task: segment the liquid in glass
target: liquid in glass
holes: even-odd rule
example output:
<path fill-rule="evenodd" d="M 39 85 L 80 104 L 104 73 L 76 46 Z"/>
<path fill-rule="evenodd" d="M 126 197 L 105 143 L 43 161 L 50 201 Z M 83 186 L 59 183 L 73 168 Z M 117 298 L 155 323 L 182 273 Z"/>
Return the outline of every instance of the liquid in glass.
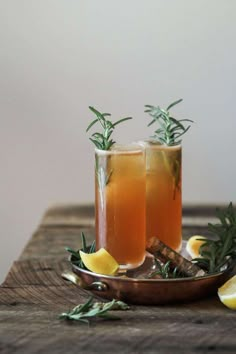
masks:
<path fill-rule="evenodd" d="M 144 261 L 145 255 L 146 233 L 146 213 L 145 209 L 146 201 L 146 195 L 145 190 L 146 186 L 145 155 L 143 148 L 138 145 L 132 145 L 128 146 L 113 146 L 110 151 L 95 150 L 95 157 L 96 161 L 95 168 L 95 190 L 96 232 L 96 249 L 104 247 L 116 260 L 120 264 L 120 268 L 134 268 L 140 265 Z"/>
<path fill-rule="evenodd" d="M 173 249 L 177 251 L 181 250 L 182 236 L 182 198 L 181 187 L 182 183 L 181 178 L 181 172 L 182 168 L 181 164 L 182 160 L 181 155 L 182 150 L 180 145 L 176 146 L 167 146 L 156 143 L 147 142 L 145 143 L 146 151 L 146 234 L 147 240 L 152 237 L 156 237 Z"/>

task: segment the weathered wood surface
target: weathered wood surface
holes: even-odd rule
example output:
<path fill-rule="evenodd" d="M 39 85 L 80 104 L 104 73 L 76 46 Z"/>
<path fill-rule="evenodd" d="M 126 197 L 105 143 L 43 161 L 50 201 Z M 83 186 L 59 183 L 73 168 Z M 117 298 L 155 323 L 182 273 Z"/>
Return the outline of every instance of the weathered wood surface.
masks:
<path fill-rule="evenodd" d="M 216 297 L 190 303 L 167 306 L 131 306 L 131 310 L 120 314 L 121 321 L 93 321 L 90 326 L 76 323 L 69 323 L 58 318 L 60 313 L 87 299 L 90 293 L 61 279 L 61 272 L 70 267 L 64 247 L 69 246 L 76 248 L 80 248 L 80 233 L 82 229 L 90 239 L 94 239 L 94 225 L 93 208 L 89 206 L 82 207 L 76 206 L 58 206 L 48 210 L 39 227 L 26 246 L 19 259 L 12 266 L 4 282 L 0 288 L 0 353 L 158 353 L 204 353 L 208 352 L 225 353 L 236 353 L 236 313 L 224 307 Z M 214 208 L 191 207 L 184 209 L 184 224 L 183 231 L 185 238 L 197 233 L 206 233 L 207 222 L 214 219 Z"/>

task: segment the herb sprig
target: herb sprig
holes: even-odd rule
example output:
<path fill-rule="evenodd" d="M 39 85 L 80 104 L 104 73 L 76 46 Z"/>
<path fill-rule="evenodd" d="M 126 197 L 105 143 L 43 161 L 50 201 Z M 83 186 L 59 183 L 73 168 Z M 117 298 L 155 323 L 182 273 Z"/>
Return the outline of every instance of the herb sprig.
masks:
<path fill-rule="evenodd" d="M 109 313 L 109 311 L 122 310 L 128 310 L 129 306 L 125 303 L 121 301 L 118 301 L 114 299 L 112 301 L 105 303 L 97 302 L 93 302 L 93 297 L 91 296 L 86 303 L 78 305 L 71 310 L 67 312 L 63 312 L 58 318 L 69 320 L 73 320 L 78 321 L 89 324 L 89 320 L 92 318 L 99 318 L 116 320 L 121 318 Z"/>
<path fill-rule="evenodd" d="M 215 273 L 221 271 L 222 267 L 226 265 L 229 259 L 236 259 L 236 211 L 234 210 L 232 202 L 231 202 L 225 210 L 216 209 L 216 214 L 220 221 L 220 223 L 213 224 L 209 222 L 208 227 L 209 231 L 217 238 L 214 240 L 207 239 L 200 247 L 199 252 L 202 258 L 197 258 L 193 259 L 193 262 L 197 262 L 201 266 L 207 269 L 209 273 Z"/>
<path fill-rule="evenodd" d="M 84 264 L 80 256 L 80 255 L 79 251 L 76 251 L 69 247 L 64 248 L 70 253 L 71 253 L 74 259 L 70 261 L 74 264 L 77 265 L 81 268 L 83 269 L 87 269 Z M 86 240 L 85 236 L 83 232 L 81 232 L 81 240 L 82 246 L 81 250 L 85 253 L 94 253 L 95 251 L 96 246 L 95 243 L 95 239 L 93 242 L 91 246 L 87 246 Z"/>
<path fill-rule="evenodd" d="M 149 114 L 152 118 L 152 119 L 148 126 L 151 126 L 154 122 L 158 123 L 160 127 L 154 133 L 153 139 L 158 141 L 163 144 L 170 146 L 177 145 L 181 143 L 180 137 L 186 133 L 189 130 L 190 126 L 189 124 L 186 128 L 182 123 L 185 122 L 193 122 L 192 120 L 186 119 L 182 119 L 178 120 L 171 116 L 169 110 L 173 107 L 179 103 L 183 101 L 183 99 L 180 99 L 170 104 L 165 110 L 159 107 L 160 106 L 145 105 L 146 109 L 145 112 Z"/>
<path fill-rule="evenodd" d="M 171 261 L 167 261 L 167 262 L 163 264 L 159 259 L 156 258 L 154 259 L 156 270 L 149 275 L 149 278 L 154 278 L 155 276 L 159 276 L 163 279 L 178 278 L 182 277 L 180 271 L 179 273 L 178 267 L 174 267 L 174 270 L 173 267 L 171 265 Z"/>
<path fill-rule="evenodd" d="M 123 118 L 113 123 L 113 122 L 106 118 L 111 116 L 111 114 L 109 113 L 102 113 L 93 107 L 89 106 L 89 109 L 95 114 L 97 118 L 90 123 L 86 130 L 87 133 L 91 128 L 93 126 L 98 122 L 99 122 L 103 130 L 102 133 L 98 132 L 93 133 L 91 137 L 89 138 L 99 150 L 109 150 L 114 143 L 115 145 L 115 142 L 111 137 L 115 127 L 119 124 L 127 120 L 133 119 L 130 117 Z"/>

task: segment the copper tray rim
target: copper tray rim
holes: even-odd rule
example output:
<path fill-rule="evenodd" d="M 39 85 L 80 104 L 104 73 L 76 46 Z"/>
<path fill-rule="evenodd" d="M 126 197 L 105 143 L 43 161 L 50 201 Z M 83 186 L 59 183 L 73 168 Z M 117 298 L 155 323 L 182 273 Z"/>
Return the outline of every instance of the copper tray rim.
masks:
<path fill-rule="evenodd" d="M 198 282 L 203 280 L 207 280 L 222 277 L 220 276 L 226 275 L 230 273 L 234 267 L 234 263 L 231 258 L 226 265 L 226 269 L 216 273 L 208 274 L 201 276 L 197 276 L 174 278 L 169 278 L 165 279 L 161 278 L 160 279 L 138 278 L 131 277 L 124 275 L 127 273 L 120 273 L 120 275 L 108 275 L 97 273 L 84 269 L 73 263 L 72 259 L 72 255 L 68 258 L 72 266 L 72 270 L 75 270 L 75 273 L 79 272 L 93 277 L 98 279 L 111 280 L 118 282 L 131 283 L 146 283 L 155 284 L 155 283 L 159 284 L 164 283 L 164 284 L 169 283 L 181 283 Z"/>
<path fill-rule="evenodd" d="M 200 280 L 218 277 L 229 272 L 231 268 L 230 266 L 226 269 L 223 271 L 215 273 L 202 276 L 188 277 L 179 278 L 157 279 L 136 278 L 132 278 L 127 276 L 126 277 L 122 277 L 122 275 L 115 276 L 111 276 L 93 272 L 79 267 L 71 262 L 72 263 L 72 267 L 78 270 L 83 273 L 90 275 L 94 277 L 124 282 L 136 282 L 141 283 L 145 282 L 150 283 L 167 283 L 185 282 L 200 281 Z"/>

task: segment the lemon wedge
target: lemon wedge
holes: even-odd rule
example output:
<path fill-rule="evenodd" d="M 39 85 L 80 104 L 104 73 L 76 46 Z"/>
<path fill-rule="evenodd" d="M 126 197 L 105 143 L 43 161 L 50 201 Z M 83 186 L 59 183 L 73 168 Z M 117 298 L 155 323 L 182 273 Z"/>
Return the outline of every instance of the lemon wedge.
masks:
<path fill-rule="evenodd" d="M 236 310 L 236 275 L 235 275 L 231 278 L 223 285 L 218 289 L 218 295 L 222 303 L 226 306 L 231 309 Z"/>
<path fill-rule="evenodd" d="M 199 249 L 202 244 L 206 241 L 206 237 L 197 235 L 190 237 L 186 245 L 186 249 L 190 256 L 193 258 L 201 257 L 199 253 Z"/>
<path fill-rule="evenodd" d="M 118 269 L 119 265 L 110 253 L 105 250 L 107 249 L 102 248 L 97 251 L 98 252 L 90 253 L 85 253 L 82 251 L 79 252 L 82 260 L 84 264 L 90 271 L 101 274 L 108 275 L 114 275 Z"/>

